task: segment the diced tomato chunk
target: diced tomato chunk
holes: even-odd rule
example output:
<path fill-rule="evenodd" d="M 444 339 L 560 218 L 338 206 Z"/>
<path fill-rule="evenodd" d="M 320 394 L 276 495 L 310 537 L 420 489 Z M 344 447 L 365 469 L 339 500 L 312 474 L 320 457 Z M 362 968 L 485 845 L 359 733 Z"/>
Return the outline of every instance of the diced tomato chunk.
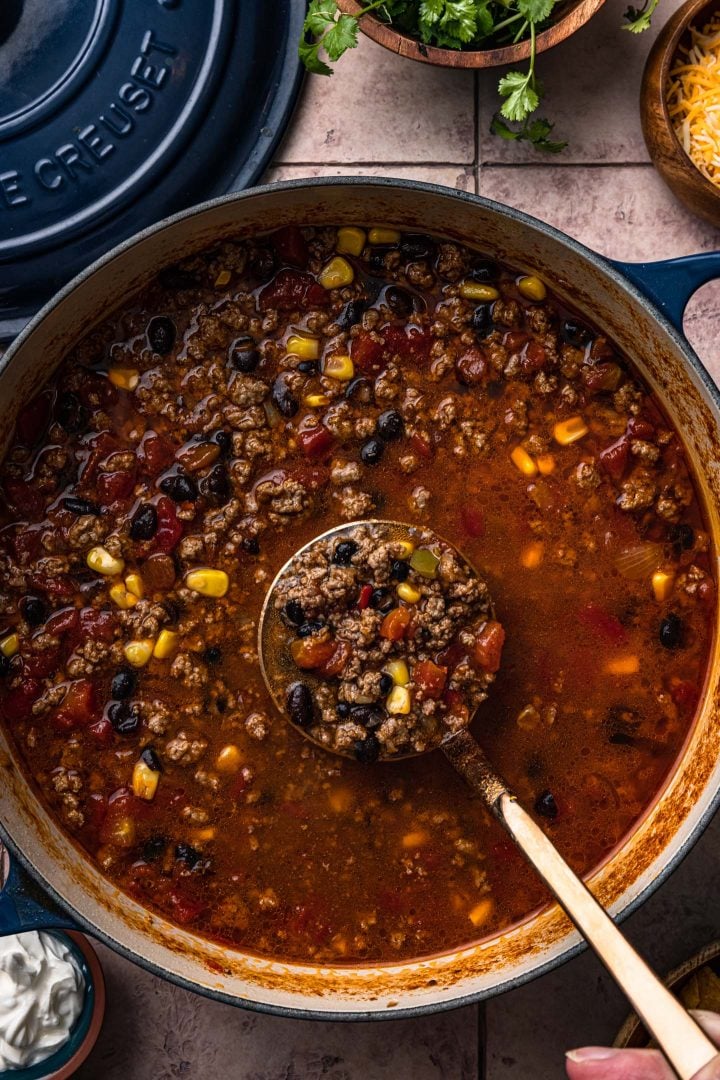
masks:
<path fill-rule="evenodd" d="M 311 274 L 301 271 L 282 269 L 259 293 L 259 306 L 261 310 L 276 309 L 283 311 L 291 311 L 296 309 L 305 310 L 314 306 L 326 306 L 329 302 L 329 293 L 315 279 Z"/>
<path fill-rule="evenodd" d="M 60 661 L 60 648 L 48 648 L 42 650 L 29 652 L 23 655 L 23 673 L 32 678 L 45 678 L 51 675 L 58 668 Z"/>
<path fill-rule="evenodd" d="M 45 501 L 42 493 L 23 480 L 12 477 L 6 477 L 3 481 L 3 485 L 8 502 L 21 514 L 33 518 L 38 518 L 44 509 Z"/>
<path fill-rule="evenodd" d="M 460 508 L 460 520 L 462 528 L 469 537 L 476 538 L 482 538 L 485 534 L 485 522 L 483 513 L 479 508 L 470 506 L 465 506 Z"/>
<path fill-rule="evenodd" d="M 624 436 L 603 450 L 599 456 L 599 462 L 611 478 L 618 483 L 621 480 L 627 466 L 629 454 L 629 442 Z"/>
<path fill-rule="evenodd" d="M 385 349 L 383 342 L 378 340 L 368 331 L 361 329 L 357 336 L 353 338 L 350 352 L 355 368 L 362 373 L 368 375 L 377 375 L 386 368 Z"/>
<path fill-rule="evenodd" d="M 322 425 L 302 430 L 298 432 L 298 442 L 303 453 L 310 458 L 317 457 L 321 457 L 328 453 L 332 448 L 334 443 L 334 439 L 330 431 Z"/>
<path fill-rule="evenodd" d="M 364 610 L 369 606 L 373 591 L 373 587 L 369 584 L 365 584 L 361 588 L 358 600 L 357 606 L 360 611 Z"/>
<path fill-rule="evenodd" d="M 137 458 L 143 470 L 151 476 L 155 477 L 169 467 L 175 459 L 175 450 L 171 442 L 164 437 L 154 432 L 145 434 L 137 452 Z"/>
<path fill-rule="evenodd" d="M 52 400 L 50 391 L 42 391 L 31 400 L 19 413 L 16 423 L 16 431 L 19 441 L 26 446 L 33 446 L 38 443 L 46 429 L 50 419 Z"/>
<path fill-rule="evenodd" d="M 415 665 L 412 674 L 413 681 L 422 691 L 425 697 L 436 700 L 440 698 L 444 691 L 447 679 L 447 668 L 439 666 L 428 660 L 422 660 Z"/>
<path fill-rule="evenodd" d="M 278 230 L 269 237 L 270 241 L 281 262 L 290 264 L 304 269 L 308 265 L 309 252 L 307 243 L 299 227 L 295 225 L 289 225 Z"/>
<path fill-rule="evenodd" d="M 579 611 L 578 616 L 580 622 L 609 644 L 620 645 L 626 642 L 628 634 L 618 618 L 596 604 L 590 603 Z"/>
<path fill-rule="evenodd" d="M 628 421 L 627 428 L 627 434 L 633 438 L 643 440 L 652 440 L 655 435 L 655 428 L 650 422 L 644 419 L 632 416 Z"/>
<path fill-rule="evenodd" d="M 158 499 L 156 506 L 157 514 L 157 528 L 153 543 L 154 550 L 163 553 L 169 553 L 175 548 L 183 533 L 183 524 L 177 516 L 174 504 L 169 497 L 163 496 Z"/>
<path fill-rule="evenodd" d="M 43 592 L 52 599 L 69 601 L 74 597 L 76 590 L 74 583 L 69 577 L 61 575 L 49 576 L 39 572 L 28 574 L 28 581 L 33 589 Z"/>
<path fill-rule="evenodd" d="M 418 455 L 426 460 L 430 460 L 433 456 L 433 448 L 431 443 L 418 433 L 414 433 L 410 439 L 410 446 Z"/>
<path fill-rule="evenodd" d="M 334 641 L 311 636 L 297 639 L 291 643 L 291 654 L 296 665 L 302 670 L 312 670 L 320 667 L 328 661 L 334 654 L 336 645 Z"/>
<path fill-rule="evenodd" d="M 46 621 L 45 628 L 48 633 L 54 636 L 62 636 L 66 634 L 73 634 L 77 632 L 79 625 L 79 611 L 74 607 L 66 607 L 52 614 Z"/>
<path fill-rule="evenodd" d="M 407 607 L 398 607 L 391 610 L 384 618 L 380 628 L 380 632 L 381 636 L 390 641 L 397 641 L 403 639 L 406 635 L 412 619 L 412 611 Z"/>
<path fill-rule="evenodd" d="M 473 654 L 475 662 L 480 668 L 489 673 L 496 673 L 499 669 L 505 637 L 505 631 L 501 624 L 494 620 L 487 622 L 476 638 Z"/>
<path fill-rule="evenodd" d="M 32 678 L 22 678 L 17 686 L 8 692 L 0 706 L 6 719 L 10 721 L 17 721 L 26 719 L 32 714 L 32 706 L 39 696 L 42 684 L 39 680 Z"/>
<path fill-rule="evenodd" d="M 401 327 L 390 324 L 383 329 L 382 334 L 388 352 L 399 355 L 402 359 L 424 360 L 428 358 L 432 341 L 431 335 L 425 330 L 414 326 Z"/>
<path fill-rule="evenodd" d="M 82 640 L 95 639 L 108 644 L 114 640 L 114 632 L 116 624 L 115 612 L 86 607 L 81 609 L 79 616 L 80 620 L 80 636 Z"/>
<path fill-rule="evenodd" d="M 693 683 L 686 680 L 672 679 L 670 690 L 672 700 L 684 716 L 688 716 L 693 714 L 697 708 L 700 698 L 700 692 L 697 686 Z"/>
<path fill-rule="evenodd" d="M 340 641 L 335 644 L 335 648 L 329 659 L 316 668 L 317 674 L 323 678 L 333 678 L 339 676 L 345 668 L 352 654 L 352 648 L 348 642 Z"/>
<path fill-rule="evenodd" d="M 92 485 L 103 461 L 112 453 L 117 451 L 121 448 L 114 436 L 107 431 L 103 431 L 91 438 L 86 445 L 89 447 L 89 452 L 80 476 L 83 486 Z"/>
<path fill-rule="evenodd" d="M 63 732 L 69 732 L 89 725 L 98 719 L 98 711 L 93 684 L 88 679 L 74 680 L 69 684 L 65 695 L 60 704 L 50 717 L 51 724 L 57 730 Z"/>
<path fill-rule="evenodd" d="M 111 473 L 104 472 L 99 474 L 96 482 L 96 486 L 99 499 L 105 505 L 121 499 L 129 498 L 135 485 L 135 471 L 116 471 Z"/>
<path fill-rule="evenodd" d="M 176 889 L 171 892 L 168 897 L 173 918 L 180 924 L 192 923 L 201 916 L 208 906 L 206 902 L 197 898 L 193 897 Z"/>

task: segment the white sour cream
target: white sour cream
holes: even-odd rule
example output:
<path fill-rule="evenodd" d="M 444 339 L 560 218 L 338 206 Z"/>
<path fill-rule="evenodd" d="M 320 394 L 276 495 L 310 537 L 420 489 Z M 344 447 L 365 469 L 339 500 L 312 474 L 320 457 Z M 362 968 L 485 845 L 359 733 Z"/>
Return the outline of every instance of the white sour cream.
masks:
<path fill-rule="evenodd" d="M 48 932 L 27 932 L 0 938 L 0 1072 L 34 1065 L 50 1056 L 68 1040 L 72 1029 L 82 1010 L 85 993 L 84 978 L 71 951 L 66 944 Z"/>

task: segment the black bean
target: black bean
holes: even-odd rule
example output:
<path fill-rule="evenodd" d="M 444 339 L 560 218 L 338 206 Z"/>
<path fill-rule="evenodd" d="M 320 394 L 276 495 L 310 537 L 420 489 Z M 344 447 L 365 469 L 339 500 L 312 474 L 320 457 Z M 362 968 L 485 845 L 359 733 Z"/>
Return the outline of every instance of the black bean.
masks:
<path fill-rule="evenodd" d="M 355 723 L 363 726 L 367 729 L 371 731 L 380 726 L 384 719 L 384 715 L 380 708 L 374 705 L 368 704 L 353 705 L 350 710 L 350 719 Z"/>
<path fill-rule="evenodd" d="M 155 835 L 148 838 L 145 842 L 142 848 L 142 857 L 144 861 L 149 862 L 157 860 L 165 851 L 168 842 L 166 837 L 159 835 Z"/>
<path fill-rule="evenodd" d="M 385 441 L 392 441 L 401 437 L 404 432 L 404 424 L 403 419 L 400 413 L 394 410 L 389 410 L 380 414 L 377 421 L 377 427 L 378 435 Z"/>
<path fill-rule="evenodd" d="M 370 602 L 369 606 L 382 612 L 386 613 L 395 606 L 395 600 L 392 592 L 388 589 L 384 587 L 378 587 L 373 590 L 370 598 Z"/>
<path fill-rule="evenodd" d="M 662 646 L 667 649 L 673 649 L 679 646 L 682 642 L 684 627 L 682 620 L 677 614 L 670 612 L 666 617 L 661 620 L 659 631 L 659 639 Z"/>
<path fill-rule="evenodd" d="M 45 621 L 47 614 L 47 606 L 44 600 L 35 595 L 26 595 L 21 600 L 19 606 L 20 613 L 25 620 L 29 625 L 34 627 L 39 625 Z"/>
<path fill-rule="evenodd" d="M 247 537 L 242 540 L 241 545 L 244 552 L 251 555 L 258 555 L 260 552 L 260 545 L 258 539 L 255 537 Z"/>
<path fill-rule="evenodd" d="M 305 620 L 305 615 L 302 606 L 299 601 L 295 599 L 291 599 L 284 605 L 284 613 L 289 622 L 295 625 L 301 625 Z"/>
<path fill-rule="evenodd" d="M 202 860 L 202 856 L 197 850 L 187 843 L 181 842 L 176 845 L 175 850 L 175 858 L 192 868 L 199 864 Z"/>
<path fill-rule="evenodd" d="M 215 645 L 216 646 L 210 646 L 206 648 L 203 655 L 205 660 L 208 664 L 218 664 L 222 659 L 222 651 L 220 647 Z"/>
<path fill-rule="evenodd" d="M 215 700 L 215 706 L 218 712 L 222 714 L 226 711 L 227 707 L 227 699 L 219 695 Z"/>
<path fill-rule="evenodd" d="M 492 326 L 492 318 L 493 302 L 486 302 L 478 305 L 474 310 L 471 319 L 471 325 L 475 333 L 484 337 Z"/>
<path fill-rule="evenodd" d="M 297 370 L 304 374 L 315 374 L 320 370 L 317 361 L 309 360 L 302 360 L 297 366 Z"/>
<path fill-rule="evenodd" d="M 232 487 L 227 470 L 224 465 L 218 464 L 212 468 L 209 474 L 200 481 L 199 487 L 202 494 L 210 498 L 215 502 L 222 505 L 228 502 L 232 495 Z"/>
<path fill-rule="evenodd" d="M 364 313 L 368 307 L 368 302 L 364 299 L 356 299 L 348 302 L 334 321 L 342 331 L 346 331 L 360 322 Z"/>
<path fill-rule="evenodd" d="M 372 402 L 374 397 L 374 393 L 372 383 L 366 378 L 362 376 L 355 376 L 347 385 L 345 392 L 345 398 L 348 400 L 355 400 L 362 404 L 368 404 Z"/>
<path fill-rule="evenodd" d="M 197 485 L 194 479 L 182 473 L 178 473 L 164 478 L 159 483 L 160 490 L 174 501 L 179 503 L 181 502 L 194 501 L 198 498 L 198 490 Z"/>
<path fill-rule="evenodd" d="M 382 673 L 379 686 L 380 692 L 383 696 L 387 696 L 391 691 L 393 689 L 394 683 L 392 676 L 387 673 Z"/>
<path fill-rule="evenodd" d="M 358 544 L 352 540 L 343 540 L 338 543 L 333 551 L 332 562 L 337 565 L 349 565 L 353 556 L 358 551 Z"/>
<path fill-rule="evenodd" d="M 678 555 L 684 550 L 691 550 L 695 541 L 695 533 L 693 527 L 686 523 L 682 523 L 671 526 L 668 536 Z"/>
<path fill-rule="evenodd" d="M 10 658 L 6 657 L 4 654 L 0 653 L 0 677 L 4 677 L 8 675 L 10 671 L 11 667 L 11 662 Z"/>
<path fill-rule="evenodd" d="M 310 636 L 323 630 L 325 624 L 320 621 L 305 621 L 297 628 L 297 633 L 300 638 L 305 638 Z"/>
<path fill-rule="evenodd" d="M 98 504 L 89 500 L 75 497 L 67 497 L 62 500 L 62 508 L 74 514 L 81 515 L 100 516 L 102 511 Z"/>
<path fill-rule="evenodd" d="M 295 682 L 290 687 L 287 694 L 286 703 L 288 714 L 292 723 L 302 728 L 311 726 L 314 718 L 314 707 L 312 694 L 307 684 L 302 682 Z"/>
<path fill-rule="evenodd" d="M 274 381 L 271 394 L 271 400 L 283 417 L 289 418 L 293 417 L 297 412 L 299 408 L 299 403 L 287 384 L 284 376 L 280 375 Z"/>
<path fill-rule="evenodd" d="M 148 341 L 153 351 L 161 355 L 167 355 L 172 351 L 176 336 L 176 329 L 172 320 L 166 316 L 156 316 L 150 320 L 147 329 L 147 335 Z"/>
<path fill-rule="evenodd" d="M 274 274 L 277 264 L 275 253 L 270 247 L 260 246 L 250 250 L 249 255 L 249 264 L 253 272 L 261 282 L 268 281 Z"/>
<path fill-rule="evenodd" d="M 364 739 L 355 741 L 354 746 L 354 754 L 356 759 L 363 764 L 371 764 L 377 761 L 380 753 L 380 744 L 376 736 L 372 734 L 368 734 Z"/>
<path fill-rule="evenodd" d="M 360 455 L 364 465 L 373 466 L 379 463 L 383 455 L 384 449 L 384 444 L 379 438 L 371 438 L 361 447 Z"/>
<path fill-rule="evenodd" d="M 113 701 L 108 708 L 108 717 L 114 729 L 118 734 L 125 735 L 132 734 L 140 727 L 141 721 L 141 717 L 140 710 L 137 704 L 124 701 Z"/>
<path fill-rule="evenodd" d="M 563 322 L 561 329 L 561 334 L 564 340 L 573 347 L 580 348 L 584 348 L 591 339 L 592 335 L 588 328 L 576 320 L 567 320 Z"/>
<path fill-rule="evenodd" d="M 350 714 L 350 707 L 349 703 L 345 702 L 338 702 L 336 708 L 336 712 L 339 718 L 344 719 L 348 718 Z"/>
<path fill-rule="evenodd" d="M 162 764 L 158 755 L 154 748 L 150 746 L 146 746 L 142 751 L 139 759 L 154 772 L 162 772 Z"/>
<path fill-rule="evenodd" d="M 150 503 L 145 503 L 140 505 L 133 516 L 130 526 L 130 537 L 134 540 L 148 540 L 153 538 L 157 529 L 157 511 L 155 506 Z"/>
<path fill-rule="evenodd" d="M 159 282 L 162 287 L 171 291 L 176 291 L 195 288 L 197 284 L 195 277 L 189 272 L 177 266 L 170 266 L 161 270 L 158 275 Z"/>
<path fill-rule="evenodd" d="M 402 582 L 406 581 L 410 572 L 409 564 L 405 561 L 401 560 L 396 560 L 392 563 L 391 570 L 391 575 L 393 579 Z"/>
<path fill-rule="evenodd" d="M 553 821 L 558 815 L 558 807 L 552 794 L 548 789 L 539 795 L 535 802 L 535 809 L 538 814 Z"/>
<path fill-rule="evenodd" d="M 474 260 L 468 276 L 474 282 L 486 283 L 494 282 L 497 278 L 499 273 L 497 264 L 491 260 L 478 258 Z"/>
<path fill-rule="evenodd" d="M 78 432 L 87 422 L 89 413 L 76 394 L 70 391 L 66 391 L 59 395 L 55 411 L 57 422 L 69 433 Z"/>
<path fill-rule="evenodd" d="M 127 699 L 134 693 L 137 683 L 137 676 L 135 672 L 129 669 L 121 669 L 114 677 L 111 684 L 111 693 L 113 698 L 119 701 Z"/>
<path fill-rule="evenodd" d="M 222 456 L 227 456 L 230 452 L 232 448 L 232 436 L 230 432 L 221 429 L 212 434 L 212 441 L 216 443 L 221 448 Z"/>
<path fill-rule="evenodd" d="M 384 297 L 385 302 L 392 312 L 399 318 L 406 318 L 413 312 L 414 308 L 413 297 L 407 290 L 399 286 L 391 285 L 386 289 Z"/>
<path fill-rule="evenodd" d="M 368 262 L 369 268 L 377 273 L 384 273 L 386 268 L 385 261 L 386 249 L 375 248 L 369 255 Z"/>
<path fill-rule="evenodd" d="M 233 367 L 242 373 L 250 373 L 256 370 L 260 361 L 260 355 L 254 340 L 246 337 L 238 339 L 231 345 L 229 357 Z"/>
<path fill-rule="evenodd" d="M 411 260 L 415 260 L 429 258 L 434 256 L 436 249 L 435 241 L 429 236 L 422 234 L 406 234 L 402 236 L 399 247 L 400 252 L 404 259 Z"/>

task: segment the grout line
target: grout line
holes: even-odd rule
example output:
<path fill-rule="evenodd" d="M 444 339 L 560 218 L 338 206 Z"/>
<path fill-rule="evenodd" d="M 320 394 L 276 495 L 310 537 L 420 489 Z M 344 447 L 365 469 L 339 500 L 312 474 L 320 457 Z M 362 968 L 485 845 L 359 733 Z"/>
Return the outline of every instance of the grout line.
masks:
<path fill-rule="evenodd" d="M 597 161 L 585 162 L 564 162 L 557 159 L 544 157 L 534 161 L 523 161 L 519 162 L 505 161 L 454 162 L 422 161 L 331 161 L 325 160 L 321 162 L 297 161 L 288 162 L 273 161 L 268 168 L 322 167 L 323 166 L 352 168 L 356 167 L 401 168 L 456 168 L 460 169 L 503 168 L 515 169 L 545 167 L 561 168 L 606 169 L 621 168 L 654 167 L 650 160 L 618 162 Z"/>

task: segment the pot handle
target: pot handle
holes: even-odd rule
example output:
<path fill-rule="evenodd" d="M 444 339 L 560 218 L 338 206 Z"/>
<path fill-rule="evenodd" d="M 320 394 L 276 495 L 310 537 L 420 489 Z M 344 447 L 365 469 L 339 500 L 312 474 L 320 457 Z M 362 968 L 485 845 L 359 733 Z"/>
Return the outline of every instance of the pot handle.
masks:
<path fill-rule="evenodd" d="M 653 262 L 631 263 L 612 261 L 612 265 L 653 302 L 680 333 L 683 333 L 683 315 L 690 298 L 701 286 L 716 278 L 720 278 L 720 251 L 717 251 Z"/>
<path fill-rule="evenodd" d="M 34 930 L 61 929 L 78 930 L 77 926 L 67 914 L 52 900 L 46 895 L 34 880 L 9 854 L 0 843 L 0 872 L 4 865 L 7 869 L 7 874 L 0 890 L 0 937 L 10 934 Z"/>

